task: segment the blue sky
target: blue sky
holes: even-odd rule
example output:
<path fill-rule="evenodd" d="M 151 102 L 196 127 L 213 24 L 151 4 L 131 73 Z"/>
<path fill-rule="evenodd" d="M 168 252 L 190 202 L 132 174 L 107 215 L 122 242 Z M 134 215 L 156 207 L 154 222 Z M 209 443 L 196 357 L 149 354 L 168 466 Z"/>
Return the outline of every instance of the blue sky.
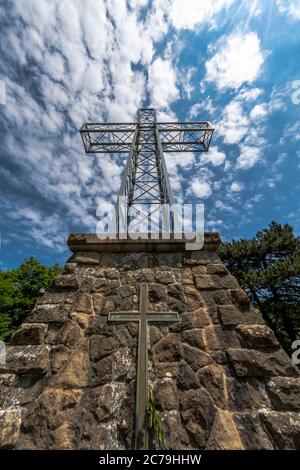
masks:
<path fill-rule="evenodd" d="M 224 240 L 252 237 L 256 231 L 267 226 L 272 219 L 293 225 L 296 233 L 300 233 L 299 195 L 300 189 L 300 0 L 211 0 L 106 0 L 5 0 L 0 8 L 0 44 L 1 50 L 0 73 L 0 159 L 0 225 L 1 237 L 0 270 L 15 266 L 31 254 L 46 263 L 64 262 L 69 254 L 66 242 L 69 232 L 95 232 L 98 219 L 96 212 L 98 206 L 109 210 L 115 201 L 124 161 L 117 156 L 85 155 L 78 130 L 84 121 L 133 121 L 137 107 L 155 106 L 160 120 L 210 120 L 216 128 L 210 154 L 169 154 L 165 156 L 176 201 L 204 202 L 206 230 L 218 230 Z"/>

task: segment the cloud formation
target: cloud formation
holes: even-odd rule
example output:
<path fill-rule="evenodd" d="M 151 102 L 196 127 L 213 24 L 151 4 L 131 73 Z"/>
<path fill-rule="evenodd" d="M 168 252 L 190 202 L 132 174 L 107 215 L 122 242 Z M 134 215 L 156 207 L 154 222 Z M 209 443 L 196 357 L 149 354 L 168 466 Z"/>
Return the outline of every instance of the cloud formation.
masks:
<path fill-rule="evenodd" d="M 206 62 L 206 80 L 215 82 L 218 89 L 222 90 L 227 88 L 238 89 L 241 85 L 254 82 L 260 73 L 261 67 L 264 61 L 264 55 L 261 49 L 260 40 L 255 32 L 250 32 L 246 34 L 240 33 L 235 33 L 227 38 L 221 40 L 217 46 L 217 50 L 213 57 Z"/>
<path fill-rule="evenodd" d="M 50 259 L 63 260 L 67 255 L 65 241 L 70 231 L 94 231 L 100 214 L 97 208 L 113 208 L 126 156 L 116 155 L 85 155 L 78 130 L 84 121 L 133 121 L 138 106 L 156 106 L 159 120 L 210 120 L 216 128 L 210 152 L 199 155 L 188 153 L 165 154 L 176 202 L 194 202 L 205 200 L 206 212 L 211 228 L 222 228 L 227 234 L 238 225 L 241 230 L 255 230 L 249 222 L 255 204 L 264 208 L 264 213 L 274 213 L 263 204 L 271 197 L 254 198 L 257 191 L 277 189 L 284 201 L 287 179 L 289 192 L 298 171 L 299 161 L 294 157 L 299 151 L 299 127 L 295 118 L 297 110 L 290 97 L 291 83 L 299 78 L 300 71 L 294 63 L 295 50 L 291 50 L 286 61 L 281 52 L 280 37 L 290 34 L 297 38 L 298 14 L 297 1 L 277 0 L 273 18 L 265 2 L 258 0 L 253 8 L 236 0 L 214 0 L 210 2 L 171 0 L 80 0 L 18 0 L 0 11 L 1 28 L 0 39 L 3 51 L 0 69 L 6 92 L 5 104 L 0 104 L 1 138 L 0 192 L 2 252 L 3 259 L 9 266 L 31 253 Z M 278 213 L 283 217 L 289 202 L 282 202 Z M 244 219 L 237 217 L 241 208 L 248 211 Z M 288 155 L 281 165 L 280 158 L 284 154 Z"/>

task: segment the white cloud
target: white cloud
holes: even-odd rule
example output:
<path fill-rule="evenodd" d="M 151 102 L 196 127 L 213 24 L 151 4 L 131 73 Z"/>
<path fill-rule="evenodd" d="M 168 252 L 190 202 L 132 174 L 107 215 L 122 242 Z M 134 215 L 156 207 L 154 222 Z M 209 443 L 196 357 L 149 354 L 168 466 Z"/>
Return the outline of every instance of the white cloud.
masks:
<path fill-rule="evenodd" d="M 254 107 L 251 111 L 250 114 L 250 118 L 255 121 L 260 121 L 264 119 L 268 115 L 267 106 L 265 103 L 263 103 L 255 106 Z"/>
<path fill-rule="evenodd" d="M 230 212 L 234 212 L 234 210 L 229 204 L 225 204 L 223 201 L 219 200 L 217 200 L 215 204 L 215 207 L 220 210 Z"/>
<path fill-rule="evenodd" d="M 234 192 L 238 192 L 242 190 L 244 186 L 243 184 L 237 181 L 236 181 L 232 182 L 232 183 L 230 187 L 230 190 Z"/>
<path fill-rule="evenodd" d="M 169 60 L 164 60 L 159 57 L 150 65 L 149 72 L 149 77 L 148 88 L 150 92 L 151 98 L 151 103 L 154 107 L 161 108 L 168 108 L 172 102 L 176 100 L 179 96 L 178 90 L 176 86 L 176 73 L 174 68 Z"/>
<path fill-rule="evenodd" d="M 291 17 L 294 20 L 300 20 L 300 0 L 276 0 L 276 3 L 278 8 L 281 13 L 284 13 Z"/>
<path fill-rule="evenodd" d="M 233 0 L 212 0 L 208 1 L 190 0 L 186 1 L 180 0 L 172 0 L 169 12 L 170 21 L 176 29 L 192 29 L 203 23 L 211 22 L 214 16 L 220 12 L 224 6 L 229 6 Z"/>
<path fill-rule="evenodd" d="M 224 142 L 228 144 L 235 144 L 239 143 L 248 132 L 250 123 L 248 118 L 246 115 L 240 102 L 236 100 L 232 100 L 225 108 L 222 118 L 217 127 L 218 132 L 224 137 Z"/>
<path fill-rule="evenodd" d="M 206 80 L 216 82 L 218 89 L 222 90 L 227 88 L 238 89 L 242 84 L 254 82 L 259 75 L 261 67 L 264 61 L 264 56 L 260 47 L 260 41 L 256 33 L 250 32 L 246 34 L 238 33 L 233 34 L 220 42 L 218 50 L 212 58 L 206 62 Z"/>
<path fill-rule="evenodd" d="M 215 219 L 211 219 L 206 222 L 206 225 L 212 229 L 214 229 L 219 226 L 224 225 L 222 219 L 218 219 L 214 220 Z"/>
<path fill-rule="evenodd" d="M 296 121 L 295 123 L 291 125 L 290 123 L 286 125 L 285 129 L 284 129 L 282 137 L 280 139 L 280 145 L 284 145 L 290 141 L 300 141 L 300 122 Z"/>
<path fill-rule="evenodd" d="M 260 148 L 252 147 L 245 145 L 241 145 L 240 150 L 240 154 L 238 158 L 237 159 L 237 168 L 242 169 L 248 169 L 254 166 L 256 162 L 260 159 L 261 155 L 261 150 Z"/>
<path fill-rule="evenodd" d="M 241 101 L 246 101 L 244 102 L 252 101 L 256 100 L 262 93 L 263 92 L 261 89 L 257 88 L 247 88 L 241 90 L 238 96 L 238 99 Z"/>
<path fill-rule="evenodd" d="M 187 98 L 188 99 L 190 99 L 192 94 L 194 90 L 194 85 L 192 85 L 192 78 L 195 72 L 196 72 L 196 68 L 194 67 L 189 67 L 188 69 L 183 71 L 180 78 L 183 90 L 184 91 Z"/>
<path fill-rule="evenodd" d="M 192 180 L 190 187 L 190 191 L 196 196 L 204 199 L 209 197 L 212 193 L 211 185 L 206 181 L 196 178 Z"/>
<path fill-rule="evenodd" d="M 175 153 L 169 152 L 164 155 L 168 171 L 169 174 L 173 174 L 177 173 L 178 169 L 183 170 L 189 170 L 195 161 L 195 156 L 196 155 L 191 152 L 177 152 Z"/>
<path fill-rule="evenodd" d="M 214 147 L 211 147 L 208 153 L 203 154 L 202 160 L 206 163 L 210 162 L 213 166 L 218 166 L 224 163 L 226 157 L 224 152 L 220 151 L 219 151 L 217 147 L 213 146 Z"/>
<path fill-rule="evenodd" d="M 202 102 L 198 103 L 196 103 L 191 107 L 189 112 L 188 115 L 189 119 L 199 118 L 200 120 L 204 119 L 201 116 L 203 114 L 204 118 L 207 113 L 211 115 L 215 114 L 216 108 L 213 103 L 211 98 L 209 96 L 205 98 L 204 98 Z"/>

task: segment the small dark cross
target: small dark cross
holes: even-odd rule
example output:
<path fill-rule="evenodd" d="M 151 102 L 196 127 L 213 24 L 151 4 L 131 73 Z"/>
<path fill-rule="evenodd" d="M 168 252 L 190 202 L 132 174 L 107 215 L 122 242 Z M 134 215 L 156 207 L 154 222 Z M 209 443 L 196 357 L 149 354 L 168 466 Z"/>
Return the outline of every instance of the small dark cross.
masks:
<path fill-rule="evenodd" d="M 117 312 L 109 312 L 108 321 L 119 322 L 138 321 L 138 353 L 137 370 L 136 393 L 136 405 L 135 428 L 135 449 L 148 449 L 147 414 L 148 388 L 148 323 L 165 322 L 174 322 L 179 320 L 179 314 L 176 312 L 162 312 L 148 311 L 148 288 L 147 284 L 142 284 L 140 290 L 140 307 L 139 311 L 125 312 L 121 311 Z"/>

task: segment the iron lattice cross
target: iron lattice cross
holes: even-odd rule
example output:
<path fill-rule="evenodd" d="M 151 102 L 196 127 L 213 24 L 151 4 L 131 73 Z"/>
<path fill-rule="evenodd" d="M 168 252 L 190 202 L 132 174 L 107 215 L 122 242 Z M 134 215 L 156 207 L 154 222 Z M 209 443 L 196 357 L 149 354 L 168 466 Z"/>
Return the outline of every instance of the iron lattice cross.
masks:
<path fill-rule="evenodd" d="M 87 153 L 110 153 L 129 154 L 123 174 L 116 205 L 116 231 L 118 235 L 128 233 L 129 223 L 131 231 L 136 227 L 131 222 L 132 214 L 139 215 L 138 224 L 144 219 L 149 223 L 155 224 L 161 231 L 174 232 L 176 213 L 174 213 L 174 202 L 163 152 L 208 152 L 212 136 L 214 130 L 210 122 L 206 121 L 194 122 L 157 122 L 155 109 L 146 109 L 142 108 L 137 111 L 137 119 L 135 123 L 85 123 L 79 130 Z M 163 206 L 169 208 L 161 223 L 157 219 L 157 210 Z M 147 213 L 143 212 L 147 208 Z"/>
<path fill-rule="evenodd" d="M 162 312 L 148 311 L 148 288 L 147 284 L 142 284 L 140 290 L 140 307 L 139 312 L 134 311 L 132 312 L 109 312 L 108 321 L 115 322 L 138 322 L 138 354 L 137 369 L 136 402 L 135 431 L 135 449 L 148 449 L 147 413 L 148 391 L 148 323 L 165 322 L 175 322 L 179 320 L 179 314 L 175 312 Z"/>

